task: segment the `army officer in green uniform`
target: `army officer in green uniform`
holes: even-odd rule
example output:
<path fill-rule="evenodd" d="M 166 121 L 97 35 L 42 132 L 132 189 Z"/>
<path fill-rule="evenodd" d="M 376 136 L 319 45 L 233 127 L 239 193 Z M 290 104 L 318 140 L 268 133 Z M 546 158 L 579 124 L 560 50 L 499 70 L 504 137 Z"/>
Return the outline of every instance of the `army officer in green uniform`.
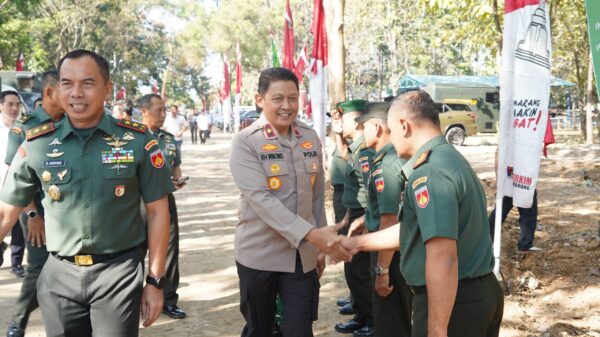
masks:
<path fill-rule="evenodd" d="M 404 181 L 401 176 L 400 169 L 407 160 L 398 158 L 394 148 L 390 141 L 391 136 L 387 123 L 388 111 L 390 106 L 390 102 L 371 102 L 366 104 L 364 114 L 357 118 L 357 122 L 364 123 L 364 135 L 367 146 L 376 150 L 367 186 L 368 196 L 368 210 L 373 215 L 372 220 L 365 222 L 368 231 L 372 232 L 385 229 L 396 224 L 401 195 L 404 189 Z M 397 250 L 371 252 L 371 269 L 373 284 L 373 317 L 378 337 L 411 337 L 411 328 L 412 294 L 405 281 L 400 271 L 400 256 Z"/>
<path fill-rule="evenodd" d="M 425 91 L 411 91 L 400 95 L 392 104 L 388 119 L 393 144 L 400 158 L 410 158 L 401 171 L 407 180 L 400 216 L 400 224 L 384 230 L 362 236 L 342 239 L 346 248 L 372 251 L 401 248 L 401 271 L 415 295 L 413 302 L 413 318 L 412 337 L 498 337 L 503 311 L 503 295 L 501 287 L 492 272 L 494 262 L 486 212 L 486 201 L 483 189 L 475 173 L 465 158 L 451 145 L 447 144 L 439 128 L 439 117 L 433 101 Z"/>
<path fill-rule="evenodd" d="M 181 188 L 186 184 L 182 177 L 180 152 L 176 150 L 176 147 L 174 135 L 162 129 L 166 116 L 166 112 L 165 103 L 159 95 L 153 94 L 148 94 L 141 98 L 140 103 L 142 114 L 142 123 L 148 127 L 150 131 L 156 138 L 159 145 L 165 156 L 166 162 L 171 173 L 171 178 L 176 189 Z M 170 228 L 169 243 L 167 253 L 166 268 L 166 282 L 164 290 L 164 302 L 163 313 L 172 318 L 177 319 L 182 319 L 186 317 L 186 313 L 177 306 L 178 298 L 177 290 L 179 285 L 180 278 L 178 261 L 179 253 L 179 236 L 178 215 L 175 197 L 173 193 L 169 193 L 168 198 L 170 218 Z"/>
<path fill-rule="evenodd" d="M 42 194 L 37 192 L 32 202 L 26 206 L 20 216 L 20 221 L 27 239 L 27 254 L 28 267 L 21 287 L 21 291 L 14 307 L 14 314 L 7 330 L 7 337 L 20 337 L 24 335 L 29 316 L 38 306 L 36 286 L 39 274 L 48 257 L 48 252 L 45 245 L 44 209 L 41 203 Z M 18 120 L 9 134 L 5 164 L 10 165 L 19 147 L 25 140 L 25 134 L 27 130 L 52 121 L 58 121 L 64 116 L 64 110 L 60 104 L 58 96 L 58 71 L 48 71 L 43 74 L 41 83 L 42 91 L 42 104 L 29 115 L 23 117 Z"/>
<path fill-rule="evenodd" d="M 38 296 L 47 336 L 138 336 L 140 308 L 145 327 L 151 325 L 161 313 L 163 300 L 164 270 L 169 228 L 167 195 L 173 189 L 162 151 L 145 126 L 129 121 L 119 121 L 104 113 L 103 104 L 111 90 L 108 61 L 95 53 L 84 49 L 69 52 L 59 63 L 59 98 L 68 116 L 59 123 L 49 122 L 26 132 L 27 141 L 19 148 L 10 168 L 5 185 L 0 195 L 2 201 L 0 239 L 4 237 L 23 207 L 27 205 L 40 188 L 44 191 L 43 205 L 45 210 L 47 249 L 51 253 L 38 280 Z M 139 210 L 140 198 L 144 200 L 148 216 L 149 259 L 147 285 L 142 288 L 144 271 L 142 255 L 138 245 L 147 239 Z"/>

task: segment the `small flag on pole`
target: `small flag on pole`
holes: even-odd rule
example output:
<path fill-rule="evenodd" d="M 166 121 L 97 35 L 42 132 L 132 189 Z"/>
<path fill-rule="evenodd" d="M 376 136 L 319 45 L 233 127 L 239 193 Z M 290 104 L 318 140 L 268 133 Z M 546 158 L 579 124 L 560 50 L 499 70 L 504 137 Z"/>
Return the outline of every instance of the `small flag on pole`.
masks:
<path fill-rule="evenodd" d="M 16 71 L 24 71 L 25 62 L 24 55 L 21 51 L 18 55 L 16 62 Z"/>
<path fill-rule="evenodd" d="M 293 22 L 292 15 L 290 7 L 289 0 L 287 0 L 286 3 L 285 15 L 284 32 L 283 58 L 283 62 L 282 66 L 293 71 L 294 67 L 294 54 L 295 44 L 293 26 Z"/>

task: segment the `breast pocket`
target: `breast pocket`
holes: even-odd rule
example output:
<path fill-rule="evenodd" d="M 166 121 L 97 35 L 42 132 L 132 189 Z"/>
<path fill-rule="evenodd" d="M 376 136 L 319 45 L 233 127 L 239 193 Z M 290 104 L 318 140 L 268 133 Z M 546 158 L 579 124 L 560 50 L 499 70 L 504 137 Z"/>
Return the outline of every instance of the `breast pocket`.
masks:
<path fill-rule="evenodd" d="M 281 189 L 285 184 L 289 182 L 289 168 L 286 162 L 279 161 L 275 162 L 263 162 L 262 165 L 267 178 L 267 187 L 272 191 L 277 191 Z"/>
<path fill-rule="evenodd" d="M 72 180 L 72 172 L 70 168 L 64 167 L 54 167 L 50 168 L 42 168 L 39 172 L 42 184 L 42 188 L 45 194 L 45 199 L 49 202 L 44 206 L 48 207 L 52 207 L 60 209 L 65 209 L 71 206 L 73 198 L 74 188 Z"/>

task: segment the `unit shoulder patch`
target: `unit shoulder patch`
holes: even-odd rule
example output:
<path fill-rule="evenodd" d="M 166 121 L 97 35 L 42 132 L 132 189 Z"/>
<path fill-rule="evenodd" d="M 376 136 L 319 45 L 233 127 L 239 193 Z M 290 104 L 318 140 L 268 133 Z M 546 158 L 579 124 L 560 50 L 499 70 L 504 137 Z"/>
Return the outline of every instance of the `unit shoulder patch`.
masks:
<path fill-rule="evenodd" d="M 118 120 L 116 124 L 119 126 L 132 130 L 142 133 L 145 133 L 147 129 L 147 126 L 141 123 L 131 121 L 127 120 Z"/>
<path fill-rule="evenodd" d="M 415 162 L 413 166 L 413 169 L 415 169 L 427 162 L 430 154 L 431 154 L 431 150 L 428 150 L 420 155 Z"/>
<path fill-rule="evenodd" d="M 427 176 L 424 176 L 417 179 L 412 183 L 412 187 L 413 189 L 417 186 L 423 183 L 427 182 L 428 179 Z"/>
<path fill-rule="evenodd" d="M 48 134 L 56 130 L 56 125 L 52 122 L 50 122 L 30 129 L 26 131 L 26 137 L 27 141 L 29 141 L 39 137 L 43 135 Z"/>

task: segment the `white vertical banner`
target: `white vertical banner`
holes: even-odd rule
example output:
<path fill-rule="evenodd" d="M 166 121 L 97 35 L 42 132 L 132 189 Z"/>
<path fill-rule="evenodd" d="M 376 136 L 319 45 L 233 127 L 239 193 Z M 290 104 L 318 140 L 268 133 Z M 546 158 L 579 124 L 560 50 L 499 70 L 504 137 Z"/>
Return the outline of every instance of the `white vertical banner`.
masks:
<path fill-rule="evenodd" d="M 551 76 L 551 45 L 550 18 L 544 0 L 507 0 L 505 4 L 505 15 L 503 41 L 502 68 L 500 78 L 500 111 L 497 180 L 496 221 L 494 249 L 496 260 L 496 272 L 499 267 L 502 202 L 504 196 L 512 197 L 514 206 L 526 208 L 531 207 L 538 180 L 540 161 L 544 145 L 544 138 L 548 121 L 548 111 Z"/>
<path fill-rule="evenodd" d="M 313 127 L 317 133 L 322 144 L 325 144 L 325 114 L 327 110 L 328 98 L 327 92 L 328 84 L 327 68 L 323 66 L 323 61 L 319 60 L 313 60 L 316 64 L 315 66 L 317 71 L 316 74 L 312 72 L 309 73 L 309 90 L 313 123 Z"/>

